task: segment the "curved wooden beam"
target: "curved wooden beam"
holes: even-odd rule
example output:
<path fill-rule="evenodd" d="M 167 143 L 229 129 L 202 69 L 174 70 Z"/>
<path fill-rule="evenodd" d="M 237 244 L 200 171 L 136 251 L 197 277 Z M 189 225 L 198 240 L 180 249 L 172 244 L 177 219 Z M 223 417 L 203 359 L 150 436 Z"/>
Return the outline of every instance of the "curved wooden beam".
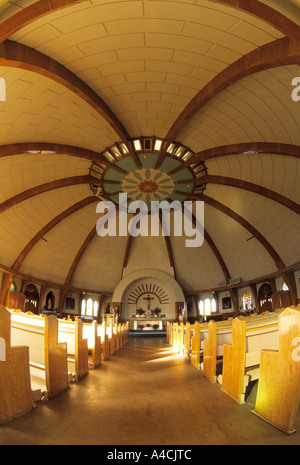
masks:
<path fill-rule="evenodd" d="M 300 205 L 284 196 L 276 192 L 262 186 L 239 179 L 229 177 L 214 175 L 207 175 L 200 178 L 200 180 L 188 180 L 189 183 L 195 182 L 207 184 L 209 183 L 214 184 L 219 184 L 246 190 L 266 197 L 282 205 L 296 213 L 300 215 Z M 182 195 L 184 193 L 180 191 L 176 191 L 174 192 Z M 178 183 L 186 183 L 187 181 L 182 180 Z M 193 199 L 194 197 L 192 194 L 188 196 Z M 188 195 L 185 192 L 184 195 Z M 199 196 L 194 196 L 197 198 Z"/>
<path fill-rule="evenodd" d="M 300 35 L 300 28 L 297 24 L 287 17 L 275 9 L 257 0 L 209 0 L 209 1 L 231 7 L 249 14 L 257 18 L 262 20 L 279 31 L 286 36 L 291 37 L 298 39 Z"/>
<path fill-rule="evenodd" d="M 219 93 L 238 81 L 243 78 L 259 71 L 263 70 L 291 64 L 300 64 L 300 42 L 285 37 L 262 46 L 250 52 L 230 65 L 213 78 L 208 84 L 204 86 L 188 104 L 175 121 L 166 135 L 166 139 L 171 140 L 175 140 L 178 134 L 192 117 L 208 102 Z"/>
<path fill-rule="evenodd" d="M 250 155 L 254 153 L 259 154 L 263 154 L 282 155 L 296 158 L 300 158 L 300 146 L 291 144 L 286 144 L 274 142 L 250 142 L 244 143 L 232 144 L 210 148 L 194 154 L 188 161 L 172 170 L 169 174 L 173 174 L 193 164 L 220 157 L 233 155 L 248 154 Z"/>
<path fill-rule="evenodd" d="M 75 146 L 71 146 L 64 144 L 60 144 L 44 142 L 29 142 L 27 143 L 22 143 L 8 144 L 0 146 L 0 158 L 3 158 L 11 156 L 28 154 L 31 152 L 37 152 L 37 155 L 42 152 L 54 152 L 55 154 L 59 154 L 71 156 L 89 160 L 96 163 L 101 163 L 125 175 L 126 171 L 116 165 L 109 162 L 101 153 L 95 152 L 90 150 Z"/>
<path fill-rule="evenodd" d="M 38 19 L 48 14 L 57 10 L 83 2 L 84 0 L 38 0 L 38 1 L 16 13 L 1 23 L 0 30 L 0 42 L 4 41 L 8 37 L 19 30 Z"/>
<path fill-rule="evenodd" d="M 78 263 L 87 247 L 97 233 L 96 229 L 96 225 L 94 225 L 92 229 L 81 246 L 74 259 L 67 276 L 65 282 L 65 286 L 69 286 L 71 282 L 74 272 L 78 264 Z"/>
<path fill-rule="evenodd" d="M 63 144 L 50 143 L 46 142 L 27 142 L 25 143 L 16 143 L 10 144 L 0 145 L 0 158 L 2 158 L 17 155 L 21 155 L 35 152 L 39 153 L 44 152 L 53 152 L 57 154 L 72 156 L 92 161 L 96 163 L 102 163 L 108 166 L 112 166 L 104 156 L 99 153 L 86 149 L 75 146 L 71 146 Z"/>
<path fill-rule="evenodd" d="M 47 77 L 62 85 L 76 94 L 92 107 L 113 129 L 121 140 L 129 140 L 130 137 L 127 131 L 119 120 L 104 101 L 100 98 L 98 94 L 94 91 L 83 81 L 65 67 L 46 55 L 25 45 L 7 40 L 0 45 L 0 65 L 11 67 L 19 68 L 31 71 Z"/>
<path fill-rule="evenodd" d="M 273 247 L 267 240 L 256 228 L 237 213 L 233 210 L 226 206 L 220 202 L 204 194 L 201 194 L 196 198 L 203 201 L 209 205 L 217 209 L 227 215 L 234 220 L 251 233 L 263 246 L 272 258 L 278 270 L 285 268 L 285 264 L 279 255 Z"/>
<path fill-rule="evenodd" d="M 229 284 L 229 281 L 231 277 L 229 271 L 221 254 L 214 242 L 209 234 L 205 228 L 204 233 L 204 240 L 206 241 L 218 262 L 222 270 L 226 283 L 227 284 Z M 193 225 L 196 229 L 197 225 L 197 219 L 194 214 L 192 214 L 192 219 Z M 183 209 L 183 214 L 185 214 L 187 210 Z M 202 225 L 199 225 L 200 229 L 202 229 Z M 201 200 L 199 196 L 199 199 L 197 196 L 197 199 Z"/>
<path fill-rule="evenodd" d="M 256 0 L 208 0 L 212 2 L 221 4 L 229 7 L 234 8 L 249 14 L 267 23 L 279 31 L 286 36 L 295 38 L 299 37 L 299 26 L 294 22 L 273 8 Z M 36 2 L 20 11 L 1 23 L 0 43 L 13 34 L 39 18 L 57 10 L 80 3 L 85 0 L 40 0 Z"/>
<path fill-rule="evenodd" d="M 90 196 L 78 202 L 65 210 L 54 218 L 46 225 L 31 239 L 18 256 L 12 266 L 13 273 L 17 273 L 22 265 L 22 264 L 27 256 L 35 246 L 42 238 L 46 234 L 58 224 L 66 218 L 81 209 L 95 202 L 97 202 L 100 200 L 94 196 Z"/>
<path fill-rule="evenodd" d="M 204 238 L 208 244 L 216 258 L 221 268 L 227 285 L 229 283 L 231 276 L 223 258 L 219 250 L 216 246 L 211 237 L 208 233 L 206 229 L 204 232 Z"/>
<path fill-rule="evenodd" d="M 8 199 L 0 204 L 0 214 L 4 212 L 8 209 L 28 199 L 52 190 L 66 187 L 81 184 L 92 184 L 99 180 L 98 179 L 88 175 L 83 175 L 81 176 L 75 176 L 67 178 L 64 178 L 39 185 L 24 191 Z"/>

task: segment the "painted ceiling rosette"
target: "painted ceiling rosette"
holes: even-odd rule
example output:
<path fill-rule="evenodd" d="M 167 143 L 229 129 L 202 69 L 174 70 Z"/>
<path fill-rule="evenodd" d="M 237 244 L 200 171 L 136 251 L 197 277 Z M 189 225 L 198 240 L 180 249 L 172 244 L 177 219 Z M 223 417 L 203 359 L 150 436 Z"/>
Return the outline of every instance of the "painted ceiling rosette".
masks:
<path fill-rule="evenodd" d="M 170 196 L 174 190 L 175 184 L 174 180 L 166 173 L 156 169 L 148 168 L 146 169 L 141 169 L 131 172 L 125 176 L 122 182 L 122 191 L 127 194 L 130 199 L 135 200 L 140 200 L 145 202 L 156 201 L 160 201 Z"/>

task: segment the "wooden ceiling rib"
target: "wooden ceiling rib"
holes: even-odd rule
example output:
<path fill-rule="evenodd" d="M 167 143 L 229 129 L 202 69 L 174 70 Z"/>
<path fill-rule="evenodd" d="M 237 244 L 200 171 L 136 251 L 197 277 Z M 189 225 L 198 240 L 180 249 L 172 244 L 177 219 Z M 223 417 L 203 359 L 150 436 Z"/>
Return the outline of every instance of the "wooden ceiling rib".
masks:
<path fill-rule="evenodd" d="M 47 77 L 62 85 L 76 94 L 98 112 L 122 140 L 128 140 L 130 137 L 123 125 L 103 100 L 83 81 L 65 67 L 46 55 L 34 49 L 19 43 L 7 40 L 0 45 L 0 65 L 20 68 L 34 72 Z"/>
<path fill-rule="evenodd" d="M 205 240 L 208 244 L 216 258 L 223 272 L 226 283 L 228 284 L 231 277 L 229 271 L 221 254 L 211 237 L 205 229 L 204 236 Z"/>
<path fill-rule="evenodd" d="M 209 234 L 205 228 L 204 235 L 204 240 L 206 241 L 215 257 L 223 273 L 226 283 L 229 284 L 229 281 L 231 277 L 227 266 L 219 250 L 214 242 L 212 238 Z M 197 228 L 197 219 L 193 213 L 192 215 L 192 220 L 194 228 Z M 185 214 L 187 210 L 183 209 L 183 214 Z M 201 224 L 200 226 L 199 224 L 200 228 L 201 230 Z M 199 196 L 199 200 L 201 200 L 200 198 Z"/>
<path fill-rule="evenodd" d="M 76 4 L 78 4 L 86 0 L 38 0 L 38 1 L 16 13 L 6 20 L 1 23 L 0 34 L 0 42 L 4 41 L 8 37 L 19 30 L 38 19 L 54 11 Z"/>
<path fill-rule="evenodd" d="M 285 35 L 293 38 L 298 39 L 300 34 L 300 29 L 298 25 L 294 22 L 280 13 L 280 12 L 269 6 L 257 0 L 208 0 L 212 2 L 220 4 L 240 10 L 262 20 L 267 23 L 281 32 Z"/>
<path fill-rule="evenodd" d="M 66 187 L 81 184 L 90 184 L 95 182 L 95 178 L 86 174 L 81 176 L 75 176 L 67 178 L 64 178 L 46 183 L 39 185 L 24 191 L 8 199 L 0 204 L 0 214 L 12 207 L 28 199 L 52 190 Z"/>
<path fill-rule="evenodd" d="M 94 225 L 93 227 L 82 244 L 74 259 L 72 264 L 67 275 L 65 282 L 65 286 L 70 286 L 74 272 L 84 252 L 92 240 L 96 235 L 97 233 L 96 228 Z"/>
<path fill-rule="evenodd" d="M 283 261 L 271 244 L 267 240 L 254 226 L 247 221 L 240 215 L 230 208 L 218 201 L 205 194 L 198 195 L 198 199 L 203 201 L 227 215 L 234 220 L 251 233 L 263 246 L 267 251 L 272 258 L 278 270 L 286 267 Z"/>
<path fill-rule="evenodd" d="M 208 183 L 219 184 L 238 188 L 247 190 L 254 193 L 264 196 L 288 208 L 299 215 L 300 213 L 300 206 L 299 204 L 280 194 L 271 190 L 260 185 L 239 179 L 224 176 L 210 175 L 206 175 L 201 178 L 201 183 Z"/>
<path fill-rule="evenodd" d="M 188 161 L 170 171 L 170 174 L 174 174 L 185 168 L 189 167 L 190 165 L 225 156 L 244 154 L 248 154 L 251 156 L 252 153 L 263 154 L 282 155 L 296 158 L 300 158 L 300 146 L 296 145 L 273 142 L 245 142 L 247 143 L 230 144 L 222 146 L 214 147 L 198 152 L 191 156 Z"/>
<path fill-rule="evenodd" d="M 65 210 L 54 218 L 37 233 L 27 244 L 18 256 L 12 266 L 12 272 L 17 273 L 20 269 L 24 260 L 41 238 L 62 221 L 69 216 L 83 208 L 99 200 L 94 196 L 90 196 L 78 202 Z"/>
<path fill-rule="evenodd" d="M 45 142 L 26 142 L 20 143 L 0 145 L 0 158 L 3 158 L 11 156 L 20 155 L 31 154 L 35 152 L 39 153 L 40 152 L 49 152 L 49 156 L 52 152 L 58 154 L 71 156 L 80 158 L 92 161 L 96 163 L 101 163 L 123 174 L 124 174 L 124 170 L 117 166 L 111 163 L 100 153 L 87 149 L 75 146 Z"/>
<path fill-rule="evenodd" d="M 185 167 L 190 165 L 190 164 L 194 163 L 224 156 L 240 154 L 247 153 L 257 153 L 268 154 L 283 155 L 291 157 L 300 158 L 300 146 L 291 144 L 286 144 L 274 142 L 247 142 L 249 143 L 230 144 L 228 145 L 210 148 L 194 154 L 185 164 Z"/>
<path fill-rule="evenodd" d="M 40 152 L 53 152 L 59 154 L 72 156 L 96 162 L 100 162 L 108 166 L 112 166 L 103 155 L 94 151 L 74 146 L 68 146 L 70 145 L 52 143 L 40 142 L 27 142 L 25 143 L 19 143 L 0 145 L 0 158 L 3 158 L 16 155 L 23 155 L 27 153 Z"/>
<path fill-rule="evenodd" d="M 276 10 L 271 7 L 256 0 L 209 0 L 209 1 L 233 8 L 249 14 L 265 22 L 275 28 L 283 34 L 297 39 L 299 36 L 299 26 Z M 11 35 L 39 18 L 58 10 L 64 8 L 83 2 L 84 0 L 38 0 L 38 1 L 11 16 L 11 17 L 1 23 L 0 41 L 3 41 Z"/>
<path fill-rule="evenodd" d="M 173 140 L 175 139 L 188 121 L 206 104 L 214 97 L 228 87 L 243 78 L 259 71 L 263 70 L 291 64 L 300 64 L 300 42 L 284 37 L 262 46 L 248 53 L 230 65 L 218 74 L 194 96 L 175 121 L 166 135 L 166 139 Z"/>

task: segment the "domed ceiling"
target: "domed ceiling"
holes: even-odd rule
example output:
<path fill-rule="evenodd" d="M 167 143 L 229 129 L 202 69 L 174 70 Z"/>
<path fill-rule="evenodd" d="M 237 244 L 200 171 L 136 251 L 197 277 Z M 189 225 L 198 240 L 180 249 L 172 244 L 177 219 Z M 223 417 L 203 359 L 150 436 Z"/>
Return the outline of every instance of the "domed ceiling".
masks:
<path fill-rule="evenodd" d="M 300 267 L 299 222 L 300 205 L 300 103 L 292 98 L 293 79 L 300 75 L 299 1 L 161 0 L 39 0 L 13 0 L 2 5 L 0 20 L 0 71 L 2 96 L 0 103 L 0 263 L 2 270 L 73 289 L 112 293 L 122 277 L 143 267 L 159 269 L 174 276 L 185 292 L 204 292 L 237 277 L 246 282 Z M 98 201 L 109 200 L 118 206 L 120 193 L 126 193 L 129 200 L 154 201 L 204 201 L 204 241 L 201 247 L 185 247 L 185 236 L 99 236 L 96 231 Z"/>

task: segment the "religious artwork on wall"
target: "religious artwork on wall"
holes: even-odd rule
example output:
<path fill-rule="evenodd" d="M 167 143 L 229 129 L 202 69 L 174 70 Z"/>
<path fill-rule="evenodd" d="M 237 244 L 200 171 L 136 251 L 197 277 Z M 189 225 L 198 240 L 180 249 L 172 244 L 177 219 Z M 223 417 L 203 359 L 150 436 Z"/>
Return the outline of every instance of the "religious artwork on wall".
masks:
<path fill-rule="evenodd" d="M 67 297 L 66 300 L 65 305 L 65 309 L 70 310 L 74 310 L 75 308 L 75 299 L 73 298 Z"/>
<path fill-rule="evenodd" d="M 141 315 L 160 315 L 162 309 L 162 305 L 169 304 L 169 298 L 165 291 L 157 284 L 147 283 L 136 285 L 134 290 L 131 291 L 128 297 L 128 304 L 132 304 L 136 305 L 136 314 Z"/>
<path fill-rule="evenodd" d="M 49 310 L 53 311 L 55 306 L 55 297 L 52 291 L 50 291 L 47 295 L 46 300 L 46 304 L 45 308 L 48 310 Z"/>
<path fill-rule="evenodd" d="M 226 297 L 222 298 L 222 308 L 223 310 L 230 309 L 232 306 L 231 301 L 231 297 Z"/>
<path fill-rule="evenodd" d="M 252 299 L 251 295 L 249 291 L 245 291 L 242 298 L 243 302 L 243 310 L 246 310 L 244 311 L 251 309 L 252 305 Z"/>
<path fill-rule="evenodd" d="M 268 283 L 264 283 L 259 289 L 258 294 L 258 298 L 261 299 L 265 299 L 273 294 L 272 288 L 271 287 Z"/>
<path fill-rule="evenodd" d="M 29 284 L 26 288 L 24 293 L 26 297 L 29 301 L 37 301 L 39 298 L 39 294 L 37 289 L 35 285 L 33 284 Z"/>

